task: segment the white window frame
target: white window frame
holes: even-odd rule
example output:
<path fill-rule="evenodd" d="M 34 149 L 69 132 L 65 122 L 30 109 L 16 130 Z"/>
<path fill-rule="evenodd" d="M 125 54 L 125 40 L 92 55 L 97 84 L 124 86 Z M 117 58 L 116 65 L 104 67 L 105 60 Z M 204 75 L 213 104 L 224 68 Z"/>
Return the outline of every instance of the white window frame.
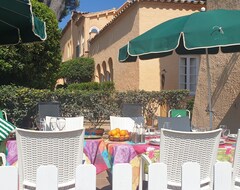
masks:
<path fill-rule="evenodd" d="M 198 75 L 199 75 L 198 72 L 199 70 L 200 56 L 196 55 L 184 55 L 179 57 L 179 89 L 186 89 L 190 91 L 190 95 L 195 95 L 196 92 L 195 91 L 191 91 L 190 88 L 191 81 L 190 80 L 190 59 L 196 59 L 196 80 L 195 78 L 196 82 L 196 87 L 197 89 Z M 182 59 L 186 59 L 187 61 L 186 79 L 186 83 L 183 84 L 186 84 L 186 88 L 181 88 L 181 61 Z"/>

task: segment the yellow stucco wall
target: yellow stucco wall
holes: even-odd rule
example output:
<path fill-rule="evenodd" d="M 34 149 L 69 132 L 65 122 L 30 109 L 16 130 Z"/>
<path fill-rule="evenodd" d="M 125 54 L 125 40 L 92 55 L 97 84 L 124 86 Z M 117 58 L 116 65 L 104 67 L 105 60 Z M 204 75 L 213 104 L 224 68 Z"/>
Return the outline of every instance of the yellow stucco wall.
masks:
<path fill-rule="evenodd" d="M 96 27 L 100 30 L 109 22 L 112 20 L 115 14 L 115 10 L 113 9 L 114 10 L 109 10 L 100 12 L 92 13 L 74 13 L 74 15 L 64 29 L 61 40 L 60 44 L 62 52 L 62 60 L 63 62 L 76 57 L 76 46 L 79 44 L 81 47 L 81 51 L 80 56 L 85 56 L 88 52 L 88 40 L 95 35 L 90 36 L 89 32 L 91 28 L 92 27 Z M 70 54 L 68 57 L 68 46 L 70 46 Z"/>
<path fill-rule="evenodd" d="M 166 3 L 150 1 L 140 1 L 134 3 L 115 20 L 108 28 L 99 34 L 96 38 L 91 41 L 90 54 L 94 59 L 96 63 L 96 67 L 111 58 L 113 61 L 113 78 L 116 89 L 121 91 L 132 90 L 146 90 L 150 91 L 155 90 L 161 90 L 161 70 L 167 70 L 165 88 L 163 89 L 174 89 L 178 88 L 178 63 L 178 55 L 175 55 L 159 59 L 145 60 L 147 61 L 138 60 L 133 63 L 118 63 L 118 50 L 130 40 L 161 23 L 175 17 L 189 14 L 195 11 L 199 11 L 202 6 L 203 5 L 187 3 Z M 95 81 L 99 81 L 99 79 L 95 77 Z"/>

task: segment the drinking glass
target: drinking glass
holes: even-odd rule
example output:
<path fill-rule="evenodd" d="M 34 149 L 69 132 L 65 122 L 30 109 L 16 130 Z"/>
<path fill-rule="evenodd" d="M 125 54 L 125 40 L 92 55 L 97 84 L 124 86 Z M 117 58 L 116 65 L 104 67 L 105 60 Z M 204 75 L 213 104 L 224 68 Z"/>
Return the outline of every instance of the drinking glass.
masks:
<path fill-rule="evenodd" d="M 220 125 L 219 129 L 220 127 L 222 129 L 221 136 L 223 139 L 226 139 L 230 133 L 230 129 L 229 128 L 228 130 L 226 125 Z"/>
<path fill-rule="evenodd" d="M 51 118 L 50 121 L 50 126 L 52 131 L 55 131 L 57 127 L 57 118 Z"/>
<path fill-rule="evenodd" d="M 66 122 L 65 118 L 57 118 L 57 127 L 59 130 L 60 131 L 61 131 L 65 128 Z"/>
<path fill-rule="evenodd" d="M 40 122 L 38 128 L 41 132 L 42 131 L 45 130 L 46 126 L 46 122 L 45 118 L 40 118 Z"/>

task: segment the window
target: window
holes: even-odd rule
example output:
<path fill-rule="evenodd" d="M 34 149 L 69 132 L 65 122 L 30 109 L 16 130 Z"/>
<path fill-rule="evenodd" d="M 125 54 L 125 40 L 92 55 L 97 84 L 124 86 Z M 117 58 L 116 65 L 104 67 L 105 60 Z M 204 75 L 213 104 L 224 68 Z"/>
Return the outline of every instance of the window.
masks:
<path fill-rule="evenodd" d="M 199 57 L 195 56 L 182 56 L 180 57 L 179 68 L 179 88 L 182 89 L 187 89 L 189 90 L 191 95 L 194 95 L 196 91 L 198 75 L 199 61 Z"/>
<path fill-rule="evenodd" d="M 80 57 L 80 45 L 77 45 L 76 48 L 76 58 Z"/>

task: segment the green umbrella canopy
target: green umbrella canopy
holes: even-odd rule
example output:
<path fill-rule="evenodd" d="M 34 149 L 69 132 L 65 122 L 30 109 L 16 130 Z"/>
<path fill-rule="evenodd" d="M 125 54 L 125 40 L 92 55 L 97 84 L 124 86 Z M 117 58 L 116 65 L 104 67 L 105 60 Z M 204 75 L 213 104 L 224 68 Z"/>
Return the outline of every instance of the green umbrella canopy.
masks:
<path fill-rule="evenodd" d="M 10 133 L 10 132 L 16 128 L 14 125 L 7 121 L 1 118 L 0 119 L 0 141 L 2 141 L 6 139 Z"/>
<path fill-rule="evenodd" d="M 179 54 L 206 54 L 207 58 L 208 92 L 208 108 L 210 125 L 210 129 L 212 129 L 212 119 L 213 115 L 211 99 L 211 78 L 210 74 L 208 54 L 217 54 L 220 48 L 223 53 L 231 53 L 240 51 L 240 10 L 224 10 L 220 9 L 218 10 L 214 10 L 203 12 L 194 13 L 190 15 L 179 17 L 165 22 L 153 28 L 132 40 L 126 45 L 119 50 L 119 62 L 129 62 L 136 61 L 137 57 L 143 60 L 147 59 L 158 58 L 170 55 L 175 51 Z"/>
<path fill-rule="evenodd" d="M 126 45 L 119 50 L 119 62 L 127 62 L 136 61 L 136 58 L 145 59 L 157 58 L 171 55 L 174 50 L 179 54 L 206 54 L 206 47 L 209 54 L 217 54 L 220 48 L 223 53 L 232 52 L 236 52 L 240 51 L 240 10 L 220 10 L 214 10 L 203 12 L 194 13 L 190 15 L 179 17 L 165 22 L 153 28 L 132 40 Z"/>
<path fill-rule="evenodd" d="M 34 16 L 32 12 L 32 8 L 30 0 L 1 0 L 0 3 L 0 44 L 2 45 L 22 43 L 28 43 L 38 41 L 42 41 L 46 39 L 46 30 L 45 23 L 40 20 L 35 16 Z"/>

